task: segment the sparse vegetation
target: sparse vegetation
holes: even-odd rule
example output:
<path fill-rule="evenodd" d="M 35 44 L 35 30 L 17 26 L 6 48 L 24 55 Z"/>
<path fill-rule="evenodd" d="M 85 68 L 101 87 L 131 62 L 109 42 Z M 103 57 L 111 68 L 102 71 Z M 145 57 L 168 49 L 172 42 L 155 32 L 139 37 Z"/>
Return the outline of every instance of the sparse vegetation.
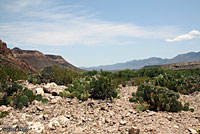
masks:
<path fill-rule="evenodd" d="M 60 93 L 61 96 L 66 97 L 75 97 L 81 100 L 86 100 L 90 97 L 96 99 L 106 99 L 117 98 L 119 93 L 120 92 L 116 90 L 117 86 L 114 81 L 113 81 L 111 77 L 102 75 L 103 74 L 100 74 L 92 76 L 91 75 L 81 78 L 75 80 L 72 84 L 68 85 L 68 88 L 62 93 Z"/>
<path fill-rule="evenodd" d="M 200 69 L 178 71 L 168 70 L 159 68 L 155 68 L 143 69 L 137 71 L 131 70 L 125 70 L 113 73 L 104 71 L 96 72 L 98 71 L 92 71 L 84 72 L 80 74 L 61 67 L 55 67 L 47 68 L 40 73 L 39 75 L 31 73 L 28 74 L 24 72 L 10 68 L 5 68 L 1 67 L 0 69 L 1 79 L 0 88 L 1 96 L 0 100 L 1 104 L 11 105 L 20 108 L 26 106 L 30 103 L 35 99 L 42 102 L 46 103 L 48 99 L 43 99 L 41 95 L 34 96 L 31 90 L 29 90 L 18 85 L 15 81 L 21 79 L 28 79 L 29 82 L 36 84 L 44 83 L 53 82 L 60 85 L 66 85 L 67 87 L 64 92 L 59 93 L 63 97 L 76 98 L 80 100 L 86 100 L 90 97 L 96 99 L 105 99 L 120 98 L 119 93 L 117 86 L 121 84 L 124 88 L 128 84 L 130 85 L 139 86 L 137 93 L 130 98 L 130 102 L 138 102 L 138 109 L 142 110 L 148 109 L 156 111 L 168 111 L 175 112 L 183 110 L 189 111 L 187 110 L 194 111 L 191 109 L 189 109 L 189 105 L 187 102 L 184 107 L 178 100 L 179 96 L 178 93 L 185 94 L 190 94 L 196 91 L 200 91 Z"/>
<path fill-rule="evenodd" d="M 12 106 L 16 108 L 22 109 L 24 106 L 28 107 L 28 106 L 32 101 L 36 100 L 46 102 L 46 99 L 42 98 L 42 96 L 40 95 L 34 95 L 32 90 L 30 90 L 26 88 L 24 88 L 20 85 L 15 82 L 13 83 L 8 83 L 8 82 L 4 84 L 7 86 L 1 86 L 4 87 L 1 91 L 0 105 L 8 105 Z"/>
<path fill-rule="evenodd" d="M 27 107 L 31 102 L 37 98 L 37 95 L 35 95 L 34 96 L 33 91 L 23 87 L 23 85 L 19 85 L 16 81 L 18 80 L 27 79 L 27 76 L 25 72 L 15 69 L 7 67 L 1 67 L 0 70 L 0 75 L 3 77 L 0 77 L 0 105 L 9 105 L 14 107 L 17 108 L 22 109 L 24 105 L 25 106 Z M 41 100 L 42 102 L 42 99 Z"/>
<path fill-rule="evenodd" d="M 29 75 L 29 79 L 28 80 L 30 83 L 37 84 L 43 83 L 54 82 L 59 85 L 67 85 L 72 83 L 75 78 L 79 77 L 79 74 L 63 67 L 59 67 L 55 66 L 54 67 L 50 67 L 45 69 L 40 73 L 42 74 L 37 75 L 32 73 Z"/>
<path fill-rule="evenodd" d="M 184 107 L 181 102 L 178 101 L 179 97 L 180 97 L 178 93 L 175 92 L 164 87 L 154 86 L 153 84 L 149 83 L 144 83 L 143 85 L 139 86 L 137 91 L 136 94 L 133 93 L 131 98 L 130 99 L 131 102 L 137 102 L 138 104 L 138 109 L 142 111 L 149 109 L 151 110 L 158 111 L 162 111 L 177 112 L 183 110 L 188 111 L 189 109 L 189 103 L 185 103 Z"/>

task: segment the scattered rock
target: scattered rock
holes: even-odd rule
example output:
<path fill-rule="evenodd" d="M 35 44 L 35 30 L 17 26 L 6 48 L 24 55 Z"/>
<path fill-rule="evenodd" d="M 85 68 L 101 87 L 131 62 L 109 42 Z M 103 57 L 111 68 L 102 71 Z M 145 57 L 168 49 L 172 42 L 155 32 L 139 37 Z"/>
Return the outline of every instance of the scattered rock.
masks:
<path fill-rule="evenodd" d="M 172 126 L 175 128 L 179 128 L 179 126 L 177 125 Z"/>
<path fill-rule="evenodd" d="M 53 104 L 55 104 L 59 101 L 56 99 L 52 99 L 51 102 Z"/>
<path fill-rule="evenodd" d="M 147 131 L 153 131 L 153 128 L 146 128 Z"/>
<path fill-rule="evenodd" d="M 197 134 L 197 131 L 191 128 L 188 129 L 191 134 Z"/>
<path fill-rule="evenodd" d="M 21 110 L 10 108 L 9 113 L 5 118 L 0 118 L 0 128 L 3 128 L 7 126 L 13 127 L 13 128 L 20 124 L 22 127 L 26 127 L 30 128 L 30 133 L 45 133 L 50 134 L 51 132 L 56 134 L 65 133 L 73 133 L 77 134 L 86 133 L 90 134 L 101 133 L 112 133 L 116 134 L 119 133 L 123 134 L 127 133 L 131 134 L 148 133 L 164 134 L 173 133 L 178 133 L 182 134 L 187 133 L 192 133 L 196 134 L 195 129 L 199 128 L 199 116 L 200 106 L 199 101 L 197 101 L 200 97 L 200 92 L 192 95 L 180 95 L 180 99 L 182 99 L 187 102 L 193 102 L 189 105 L 195 109 L 194 113 L 190 112 L 182 111 L 177 113 L 165 112 L 161 111 L 157 112 L 152 111 L 138 112 L 136 110 L 136 103 L 129 103 L 129 98 L 134 90 L 135 93 L 137 87 L 125 87 L 121 89 L 120 95 L 121 99 L 115 99 L 111 102 L 106 100 L 96 100 L 90 99 L 86 101 L 80 101 L 76 99 L 67 98 L 63 98 L 59 96 L 53 96 L 49 93 L 45 93 L 44 96 L 49 99 L 49 103 L 44 104 L 40 101 L 34 101 L 27 108 L 25 107 Z M 37 88 L 43 88 L 43 86 L 49 84 L 31 85 L 33 91 Z M 61 89 L 60 86 L 53 84 L 49 86 L 52 90 Z M 9 108 L 5 106 L 0 106 L 0 110 L 5 109 Z M 192 129 L 186 129 L 184 128 L 194 128 Z"/>
<path fill-rule="evenodd" d="M 170 121 L 174 120 L 173 119 L 173 117 L 171 116 L 167 116 L 167 119 Z"/>
<path fill-rule="evenodd" d="M 40 94 L 40 95 L 44 96 L 44 92 L 43 88 L 36 88 L 35 91 L 36 89 L 36 94 Z"/>
<path fill-rule="evenodd" d="M 139 134 L 140 133 L 140 129 L 136 127 L 132 127 L 132 128 L 128 130 L 128 134 Z"/>
<path fill-rule="evenodd" d="M 49 93 L 54 95 L 58 95 L 60 91 L 61 92 L 62 91 L 67 87 L 63 86 L 59 86 L 55 83 L 46 83 L 48 84 L 44 85 L 43 84 L 44 92 Z"/>
<path fill-rule="evenodd" d="M 28 128 L 30 129 L 28 130 L 31 130 L 36 133 L 42 133 L 42 132 L 44 129 L 44 125 L 39 122 L 31 122 L 27 123 L 29 124 Z"/>
<path fill-rule="evenodd" d="M 60 126 L 60 124 L 57 120 L 53 119 L 52 118 L 48 125 L 48 128 L 52 130 L 55 130 L 57 126 L 58 128 Z"/>
<path fill-rule="evenodd" d="M 44 120 L 48 119 L 48 115 L 46 114 L 44 114 L 43 117 Z"/>
<path fill-rule="evenodd" d="M 106 106 L 104 105 L 102 105 L 100 109 L 101 110 L 106 110 Z"/>
<path fill-rule="evenodd" d="M 0 107 L 0 111 L 10 111 L 14 108 L 12 107 L 3 105 L 1 106 Z"/>
<path fill-rule="evenodd" d="M 199 117 L 195 117 L 196 120 L 197 118 L 200 122 L 200 115 Z"/>
<path fill-rule="evenodd" d="M 58 116 L 57 119 L 60 123 L 62 126 L 62 127 L 66 127 L 70 122 L 68 118 L 63 116 Z"/>
<path fill-rule="evenodd" d="M 43 107 L 41 106 L 36 106 L 37 108 L 37 110 L 42 111 L 43 111 Z"/>
<path fill-rule="evenodd" d="M 128 113 L 124 116 L 127 117 L 131 116 L 130 115 L 130 113 Z"/>
<path fill-rule="evenodd" d="M 125 125 L 126 123 L 126 121 L 122 120 L 120 121 L 120 125 Z"/>
<path fill-rule="evenodd" d="M 62 93 L 62 90 L 55 89 L 51 91 L 51 94 L 54 96 L 58 96 L 61 91 Z"/>
<path fill-rule="evenodd" d="M 149 117 L 150 116 L 153 116 L 154 114 L 154 112 L 150 111 L 152 112 L 148 112 Z"/>
<path fill-rule="evenodd" d="M 63 116 L 59 116 L 55 118 L 53 118 L 51 119 L 48 125 L 48 128 L 54 130 L 58 127 L 60 126 L 64 128 L 64 127 L 68 127 L 66 126 L 70 123 L 69 119 Z"/>

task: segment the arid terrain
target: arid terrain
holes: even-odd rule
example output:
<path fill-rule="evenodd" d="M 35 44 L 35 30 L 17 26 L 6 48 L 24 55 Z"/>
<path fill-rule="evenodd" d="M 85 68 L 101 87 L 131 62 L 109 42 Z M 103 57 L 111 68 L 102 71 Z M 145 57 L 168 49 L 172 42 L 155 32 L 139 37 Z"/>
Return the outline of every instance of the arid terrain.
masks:
<path fill-rule="evenodd" d="M 47 97 L 49 100 L 47 104 L 44 104 L 35 100 L 28 108 L 24 108 L 21 110 L 16 110 L 11 107 L 1 106 L 0 110 L 8 110 L 9 114 L 4 118 L 0 119 L 0 133 L 4 134 L 7 133 L 9 134 L 14 133 L 20 134 L 24 131 L 12 132 L 5 131 L 7 127 L 14 128 L 18 127 L 22 129 L 28 128 L 28 133 L 33 134 L 37 133 L 52 134 L 58 134 L 62 133 L 69 134 L 108 134 L 106 133 L 115 134 L 137 134 L 138 131 L 141 134 L 173 134 L 171 133 L 181 134 L 198 133 L 194 130 L 200 129 L 200 93 L 196 92 L 190 95 L 181 95 L 181 101 L 189 101 L 192 108 L 194 108 L 194 112 L 187 111 L 187 112 L 184 111 L 176 113 L 166 112 L 156 112 L 152 111 L 138 112 L 136 109 L 136 103 L 129 102 L 129 98 L 131 97 L 131 93 L 136 91 L 138 87 L 132 86 L 119 88 L 121 92 L 120 94 L 121 98 L 119 99 L 113 99 L 113 101 L 94 100 L 90 99 L 83 102 L 76 99 L 64 98 L 59 97 L 61 96 L 51 96 L 57 92 L 64 89 L 64 86 L 58 86 L 54 83 L 43 84 L 39 85 L 35 85 L 25 82 L 24 85 L 35 92 Z M 135 133 L 131 133 L 129 129 L 134 128 Z M 48 92 L 50 93 L 44 93 L 44 91 Z"/>

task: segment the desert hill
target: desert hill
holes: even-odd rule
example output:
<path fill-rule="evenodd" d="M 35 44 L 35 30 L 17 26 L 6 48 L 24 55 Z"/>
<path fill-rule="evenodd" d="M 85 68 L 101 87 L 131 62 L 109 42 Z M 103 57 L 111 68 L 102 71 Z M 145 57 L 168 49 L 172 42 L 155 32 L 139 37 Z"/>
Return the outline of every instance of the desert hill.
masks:
<path fill-rule="evenodd" d="M 55 55 L 46 55 L 41 52 L 40 52 L 36 50 L 23 50 L 19 48 L 15 48 L 13 49 L 12 50 L 13 54 L 18 58 L 22 60 L 27 62 L 29 65 L 38 70 L 42 70 L 47 67 L 57 66 L 61 66 L 69 69 L 75 71 L 79 72 L 82 71 L 82 70 L 74 66 L 65 60 L 63 57 Z"/>
<path fill-rule="evenodd" d="M 29 71 L 36 73 L 37 73 L 39 72 L 24 61 L 16 57 L 15 56 L 11 50 L 12 49 L 7 48 L 7 44 L 4 42 L 0 40 L 0 65 L 12 67 L 18 69 Z"/>

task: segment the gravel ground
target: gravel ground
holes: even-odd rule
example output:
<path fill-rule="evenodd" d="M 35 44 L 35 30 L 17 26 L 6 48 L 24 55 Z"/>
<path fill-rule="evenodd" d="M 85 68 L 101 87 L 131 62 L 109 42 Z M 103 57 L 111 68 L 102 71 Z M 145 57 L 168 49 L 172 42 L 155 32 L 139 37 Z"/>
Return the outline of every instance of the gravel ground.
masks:
<path fill-rule="evenodd" d="M 184 134 L 195 133 L 195 130 L 200 130 L 200 92 L 197 92 L 190 95 L 181 95 L 180 100 L 184 102 L 190 102 L 190 107 L 194 108 L 195 112 L 186 112 L 184 111 L 176 113 L 166 112 L 155 112 L 153 111 L 137 112 L 135 103 L 130 103 L 129 100 L 132 92 L 137 90 L 137 87 L 131 86 L 133 87 L 127 87 L 121 88 L 120 99 L 115 99 L 111 102 L 112 101 L 92 100 L 90 99 L 86 101 L 82 102 L 76 99 L 62 98 L 58 96 L 54 96 L 45 93 L 45 96 L 49 98 L 49 102 L 46 104 L 42 104 L 41 102 L 35 101 L 27 108 L 23 108 L 22 110 L 16 110 L 10 107 L 1 106 L 0 109 L 9 110 L 9 115 L 4 118 L 0 119 L 0 133 L 4 134 L 8 133 L 9 134 L 16 133 L 18 134 L 25 133 L 36 134 L 34 133 L 55 134 L 62 134 L 60 133 L 69 134 L 128 134 L 129 129 L 132 128 L 139 129 L 141 134 Z M 11 129 L 17 128 L 17 127 L 22 129 L 19 131 L 6 131 L 10 128 Z M 27 131 L 23 132 L 22 130 Z"/>

